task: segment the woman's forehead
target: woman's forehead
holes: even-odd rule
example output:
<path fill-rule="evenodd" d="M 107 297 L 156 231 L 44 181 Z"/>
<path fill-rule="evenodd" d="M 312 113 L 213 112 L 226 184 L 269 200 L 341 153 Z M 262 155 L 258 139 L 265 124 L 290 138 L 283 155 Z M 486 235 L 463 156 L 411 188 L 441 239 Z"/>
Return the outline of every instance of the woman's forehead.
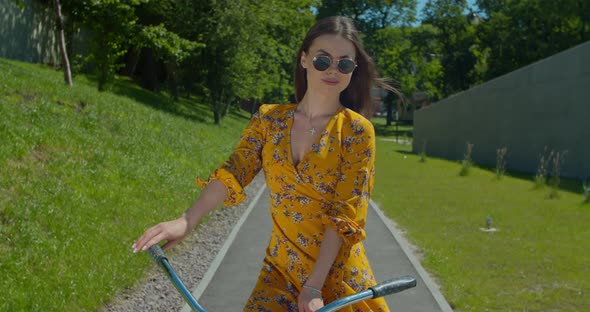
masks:
<path fill-rule="evenodd" d="M 328 54 L 335 58 L 349 57 L 354 58 L 355 56 L 355 47 L 353 43 L 349 40 L 339 35 L 323 35 L 316 38 L 312 43 L 309 50 L 311 54 L 324 53 Z"/>

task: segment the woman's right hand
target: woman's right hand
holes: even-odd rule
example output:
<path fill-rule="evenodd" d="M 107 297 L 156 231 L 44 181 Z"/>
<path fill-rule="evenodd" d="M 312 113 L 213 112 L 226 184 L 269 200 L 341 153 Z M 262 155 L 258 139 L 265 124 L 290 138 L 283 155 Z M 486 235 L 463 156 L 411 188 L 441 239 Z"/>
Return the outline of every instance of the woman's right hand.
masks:
<path fill-rule="evenodd" d="M 160 223 L 148 229 L 143 234 L 132 246 L 134 253 L 141 250 L 144 251 L 148 249 L 152 246 L 160 242 L 165 240 L 166 244 L 162 246 L 163 250 L 173 247 L 185 238 L 191 232 L 191 227 L 185 216 L 179 218 L 171 221 Z"/>

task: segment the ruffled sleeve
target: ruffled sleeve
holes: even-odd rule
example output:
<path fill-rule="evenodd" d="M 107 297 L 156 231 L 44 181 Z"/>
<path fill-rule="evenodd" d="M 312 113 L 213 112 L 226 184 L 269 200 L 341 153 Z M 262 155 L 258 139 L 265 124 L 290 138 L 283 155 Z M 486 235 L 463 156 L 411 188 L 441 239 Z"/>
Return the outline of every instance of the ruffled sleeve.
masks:
<path fill-rule="evenodd" d="M 266 105 L 262 105 L 258 112 L 254 114 L 245 130 L 243 132 L 237 147 L 230 157 L 205 180 L 197 178 L 196 183 L 204 188 L 211 180 L 217 180 L 223 183 L 226 187 L 228 191 L 228 196 L 223 204 L 226 206 L 234 206 L 238 204 L 246 198 L 244 189 L 253 179 L 261 169 L 261 153 L 265 140 L 265 131 L 262 115 Z"/>
<path fill-rule="evenodd" d="M 373 126 L 368 120 L 360 118 L 347 125 L 351 131 L 343 131 L 342 144 L 342 163 L 340 173 L 340 178 L 335 190 L 335 197 L 322 216 L 322 221 L 325 225 L 334 229 L 343 240 L 342 250 L 347 258 L 353 245 L 363 240 L 366 236 L 364 228 L 366 220 L 368 206 L 373 186 L 375 145 L 375 135 Z"/>

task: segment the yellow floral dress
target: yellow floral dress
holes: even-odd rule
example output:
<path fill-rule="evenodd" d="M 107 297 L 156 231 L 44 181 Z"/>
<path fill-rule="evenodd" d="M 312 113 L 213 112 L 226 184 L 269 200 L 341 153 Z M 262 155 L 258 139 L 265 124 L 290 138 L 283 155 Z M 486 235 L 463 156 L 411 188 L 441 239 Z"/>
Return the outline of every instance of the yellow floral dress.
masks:
<path fill-rule="evenodd" d="M 243 189 L 262 168 L 270 194 L 270 213 L 273 225 L 270 241 L 257 283 L 243 311 L 297 311 L 297 300 L 298 294 L 312 270 L 327 226 L 335 229 L 343 241 L 342 247 L 326 279 L 322 292 L 325 304 L 343 296 L 364 290 L 376 283 L 361 241 L 365 238 L 364 225 L 373 184 L 374 168 L 375 137 L 373 125 L 358 113 L 348 109 L 342 109 L 335 113 L 308 152 L 297 165 L 293 164 L 291 150 L 291 132 L 296 104 L 283 105 L 263 105 L 252 118 L 235 151 L 226 162 L 208 178 L 221 181 L 227 186 L 229 195 L 224 205 L 229 206 L 236 205 L 245 198 Z M 342 311 L 389 311 L 385 301 L 381 298 L 356 304 Z M 208 181 L 197 180 L 204 187 Z"/>

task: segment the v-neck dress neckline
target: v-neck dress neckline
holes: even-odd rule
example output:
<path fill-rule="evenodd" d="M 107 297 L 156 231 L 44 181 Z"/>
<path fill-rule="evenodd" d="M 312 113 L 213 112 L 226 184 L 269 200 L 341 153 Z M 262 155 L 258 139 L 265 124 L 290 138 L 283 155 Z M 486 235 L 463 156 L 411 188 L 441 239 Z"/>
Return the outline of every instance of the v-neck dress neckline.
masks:
<path fill-rule="evenodd" d="M 294 104 L 290 116 L 287 120 L 287 128 L 288 160 L 289 163 L 297 172 L 300 165 L 306 161 L 312 151 L 314 146 L 320 144 L 321 140 L 325 135 L 328 130 L 332 127 L 333 123 L 337 120 L 337 116 L 347 108 L 341 107 L 335 112 L 332 115 L 322 130 L 305 152 L 302 157 L 296 165 L 294 162 L 294 157 L 292 147 L 292 133 L 297 105 L 298 104 Z"/>

